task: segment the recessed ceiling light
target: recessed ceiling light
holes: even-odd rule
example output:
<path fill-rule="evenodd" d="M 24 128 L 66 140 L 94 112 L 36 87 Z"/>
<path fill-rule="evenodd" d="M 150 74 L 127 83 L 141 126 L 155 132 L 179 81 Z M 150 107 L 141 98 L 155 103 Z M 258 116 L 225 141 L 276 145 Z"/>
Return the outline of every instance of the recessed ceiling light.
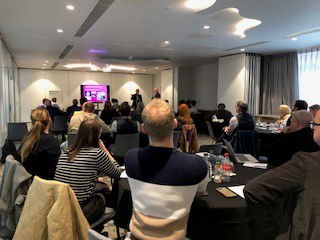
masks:
<path fill-rule="evenodd" d="M 143 70 L 144 73 L 146 70 Z"/>
<path fill-rule="evenodd" d="M 243 48 L 239 50 L 242 52 L 244 52 L 246 50 Z"/>
<path fill-rule="evenodd" d="M 48 60 L 45 60 L 45 63 L 48 63 Z"/>
<path fill-rule="evenodd" d="M 155 67 L 155 69 L 158 69 L 158 67 Z"/>
<path fill-rule="evenodd" d="M 185 2 L 185 6 L 190 9 L 198 11 L 206 9 L 212 6 L 216 1 L 217 0 L 188 0 Z"/>
<path fill-rule="evenodd" d="M 292 37 L 291 40 L 293 41 L 297 41 L 299 39 L 296 37 Z"/>
<path fill-rule="evenodd" d="M 45 69 L 45 67 L 41 68 L 44 69 Z"/>
<path fill-rule="evenodd" d="M 70 4 L 66 6 L 66 9 L 72 11 L 75 9 L 73 5 Z"/>
<path fill-rule="evenodd" d="M 44 68 L 47 64 L 43 64 Z"/>
<path fill-rule="evenodd" d="M 170 43 L 170 41 L 166 40 L 168 41 L 164 41 L 164 44 L 169 45 Z"/>
<path fill-rule="evenodd" d="M 57 29 L 58 34 L 59 33 L 63 33 L 64 31 L 61 29 Z"/>
<path fill-rule="evenodd" d="M 205 25 L 204 24 L 203 29 L 208 30 L 210 29 L 210 26 L 209 25 Z"/>

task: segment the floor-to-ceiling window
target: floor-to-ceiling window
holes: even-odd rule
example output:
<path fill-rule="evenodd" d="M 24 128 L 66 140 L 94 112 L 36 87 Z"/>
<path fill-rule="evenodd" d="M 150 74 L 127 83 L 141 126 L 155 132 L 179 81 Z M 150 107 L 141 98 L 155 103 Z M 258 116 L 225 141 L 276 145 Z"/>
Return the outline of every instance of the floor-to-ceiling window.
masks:
<path fill-rule="evenodd" d="M 315 104 L 320 104 L 320 97 L 319 93 L 320 85 L 320 47 L 316 47 L 299 52 L 298 56 L 299 72 L 299 98 L 308 101 L 309 106 Z"/>

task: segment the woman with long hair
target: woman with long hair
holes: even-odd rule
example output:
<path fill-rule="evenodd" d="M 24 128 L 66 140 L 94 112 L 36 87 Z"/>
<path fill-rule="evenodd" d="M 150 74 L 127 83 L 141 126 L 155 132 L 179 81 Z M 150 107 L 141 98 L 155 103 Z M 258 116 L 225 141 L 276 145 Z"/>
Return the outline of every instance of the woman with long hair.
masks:
<path fill-rule="evenodd" d="M 188 125 L 193 124 L 193 121 L 190 115 L 189 107 L 185 104 L 181 104 L 178 109 L 178 115 L 177 119 L 179 124 L 179 128 L 180 128 L 184 125 Z"/>
<path fill-rule="evenodd" d="M 98 182 L 98 176 L 103 174 L 112 178 L 119 178 L 122 171 L 119 166 L 106 148 L 101 140 L 99 140 L 102 129 L 100 121 L 94 119 L 86 120 L 81 123 L 75 143 L 71 146 L 60 156 L 55 175 L 55 180 L 69 184 L 75 193 L 85 215 L 89 223 L 92 223 L 101 217 L 104 213 L 106 199 L 102 202 L 100 197 L 95 192 L 95 188 Z M 104 189 L 100 188 L 99 192 L 104 196 L 108 189 L 106 184 Z"/>
<path fill-rule="evenodd" d="M 116 117 L 116 111 L 112 106 L 112 104 L 108 101 L 109 102 L 105 102 L 104 109 L 102 111 L 100 116 L 101 120 L 102 120 L 108 125 L 112 124 L 111 123 L 112 118 L 115 117 Z"/>
<path fill-rule="evenodd" d="M 31 112 L 32 129 L 25 137 L 22 142 L 20 150 L 20 156 L 22 164 L 23 164 L 28 172 L 34 176 L 36 175 L 44 179 L 53 180 L 56 167 L 61 151 L 57 139 L 50 135 L 49 131 L 51 123 L 51 119 L 49 113 L 46 109 L 42 108 L 37 108 Z"/>

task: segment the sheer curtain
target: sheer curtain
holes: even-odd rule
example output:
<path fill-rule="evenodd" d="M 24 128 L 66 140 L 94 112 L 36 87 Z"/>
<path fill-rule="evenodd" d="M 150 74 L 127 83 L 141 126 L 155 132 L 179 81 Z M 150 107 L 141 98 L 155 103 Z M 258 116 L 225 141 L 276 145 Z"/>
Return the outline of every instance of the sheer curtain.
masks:
<path fill-rule="evenodd" d="M 255 115 L 259 113 L 260 88 L 260 77 L 261 59 L 260 55 L 247 53 L 245 59 L 245 90 L 246 88 L 245 95 L 245 100 L 248 104 L 249 109 L 248 110 L 249 114 Z"/>
<path fill-rule="evenodd" d="M 262 70 L 260 100 L 261 98 L 260 105 L 261 113 L 266 114 L 278 115 L 278 111 L 279 105 L 284 104 L 291 106 L 298 97 L 299 96 L 298 91 L 298 61 L 297 52 L 291 52 L 289 53 L 285 53 L 273 55 L 264 56 L 262 59 Z"/>
<path fill-rule="evenodd" d="M 320 47 L 316 47 L 301 51 L 298 54 L 299 76 L 299 98 L 304 100 L 308 102 L 309 106 L 315 104 L 320 104 L 319 90 L 320 88 Z"/>

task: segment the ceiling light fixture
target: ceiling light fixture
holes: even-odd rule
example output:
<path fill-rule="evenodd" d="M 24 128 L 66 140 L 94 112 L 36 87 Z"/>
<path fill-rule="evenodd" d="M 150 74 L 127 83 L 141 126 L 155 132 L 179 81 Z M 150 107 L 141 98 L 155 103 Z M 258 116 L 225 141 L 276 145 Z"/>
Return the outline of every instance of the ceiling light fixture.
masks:
<path fill-rule="evenodd" d="M 247 31 L 247 30 L 257 26 L 261 24 L 262 22 L 259 20 L 255 19 L 243 18 L 243 19 L 239 21 L 236 25 L 236 32 L 235 30 L 234 34 L 240 36 L 241 40 L 242 39 L 246 38 L 245 31 Z"/>
<path fill-rule="evenodd" d="M 242 52 L 244 52 L 246 50 L 243 48 L 239 50 Z"/>
<path fill-rule="evenodd" d="M 48 60 L 45 60 L 45 63 L 48 63 Z"/>
<path fill-rule="evenodd" d="M 143 70 L 144 73 L 146 70 Z"/>
<path fill-rule="evenodd" d="M 187 0 L 184 5 L 188 8 L 196 11 L 200 11 L 208 8 L 212 6 L 216 1 L 217 0 Z"/>
<path fill-rule="evenodd" d="M 47 64 L 43 64 L 44 68 Z"/>
<path fill-rule="evenodd" d="M 210 26 L 209 25 L 205 25 L 204 24 L 203 29 L 208 30 L 210 29 Z"/>
<path fill-rule="evenodd" d="M 59 33 L 63 33 L 64 31 L 61 29 L 57 29 L 58 34 Z"/>
<path fill-rule="evenodd" d="M 166 40 L 168 41 L 164 41 L 164 44 L 169 45 L 170 43 L 170 41 Z"/>
<path fill-rule="evenodd" d="M 155 67 L 155 69 L 160 69 L 157 67 Z"/>
<path fill-rule="evenodd" d="M 66 6 L 66 9 L 72 11 L 76 8 L 72 5 L 70 4 Z"/>
<path fill-rule="evenodd" d="M 291 40 L 293 41 L 297 41 L 299 39 L 296 37 L 292 37 Z"/>

